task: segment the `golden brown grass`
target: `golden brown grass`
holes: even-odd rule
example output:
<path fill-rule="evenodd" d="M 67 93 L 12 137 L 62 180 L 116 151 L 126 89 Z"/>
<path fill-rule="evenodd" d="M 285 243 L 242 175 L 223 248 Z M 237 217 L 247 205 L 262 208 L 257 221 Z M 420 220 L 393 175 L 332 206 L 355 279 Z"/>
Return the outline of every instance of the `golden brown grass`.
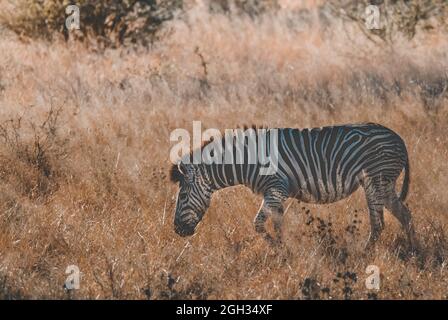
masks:
<path fill-rule="evenodd" d="M 171 35 L 149 50 L 128 51 L 124 49 L 95 53 L 76 43 L 24 43 L 3 34 L 0 46 L 0 298 L 89 298 L 164 299 L 168 298 L 273 299 L 322 298 L 443 299 L 448 297 L 447 257 L 448 197 L 446 190 L 448 184 L 447 39 L 434 32 L 407 42 L 397 42 L 393 48 L 375 47 L 363 38 L 361 33 L 342 27 L 336 20 L 327 30 L 314 23 L 304 23 L 283 12 L 258 22 L 243 17 L 231 19 L 221 15 L 211 16 L 198 9 L 190 12 L 188 22 L 172 21 Z M 289 200 L 285 221 L 285 248 L 273 249 L 254 232 L 252 222 L 261 199 L 241 186 L 218 192 L 195 236 L 185 239 L 174 234 L 172 223 L 176 188 L 166 177 L 169 166 L 170 132 L 177 127 L 191 129 L 192 120 L 201 120 L 204 127 L 233 128 L 239 124 L 252 123 L 278 127 L 311 127 L 361 121 L 379 122 L 397 131 L 405 139 L 410 155 L 412 180 L 408 201 L 424 251 L 424 261 L 420 261 L 407 252 L 404 234 L 392 216 L 386 213 L 386 228 L 376 248 L 367 252 L 362 249 L 369 230 L 366 204 L 361 190 L 348 199 L 331 205 L 311 205 Z M 71 293 L 63 289 L 66 266 L 76 264 L 82 272 L 80 289 Z M 377 292 L 365 289 L 366 266 L 376 264 L 381 270 L 381 289 Z M 205 76 L 201 55 L 208 68 Z"/>

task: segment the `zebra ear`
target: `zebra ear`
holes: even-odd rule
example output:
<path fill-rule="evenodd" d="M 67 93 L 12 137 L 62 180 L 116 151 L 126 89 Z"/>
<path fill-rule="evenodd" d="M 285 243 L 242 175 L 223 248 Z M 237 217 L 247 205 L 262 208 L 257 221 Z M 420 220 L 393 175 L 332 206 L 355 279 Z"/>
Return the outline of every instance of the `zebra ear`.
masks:
<path fill-rule="evenodd" d="M 174 164 L 173 164 L 170 170 L 170 179 L 171 181 L 176 183 L 181 181 L 183 178 L 184 177 L 183 174 L 180 169 L 178 165 Z"/>

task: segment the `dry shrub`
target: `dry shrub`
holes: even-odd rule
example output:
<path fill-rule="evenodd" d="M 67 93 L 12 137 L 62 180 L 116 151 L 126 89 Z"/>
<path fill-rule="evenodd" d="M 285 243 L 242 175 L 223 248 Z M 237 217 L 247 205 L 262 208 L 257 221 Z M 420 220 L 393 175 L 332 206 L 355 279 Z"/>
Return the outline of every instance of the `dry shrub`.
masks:
<path fill-rule="evenodd" d="M 57 161 L 67 155 L 64 146 L 65 142 L 58 138 L 57 132 L 59 125 L 58 121 L 62 108 L 55 109 L 51 107 L 41 122 L 29 118 L 26 114 L 6 120 L 0 126 L 0 138 L 5 147 L 5 151 L 2 155 L 1 159 L 2 167 L 14 170 L 2 170 L 1 178 L 11 183 L 11 185 L 16 191 L 33 198 L 44 196 L 53 191 L 57 187 L 56 178 L 58 174 Z"/>
<path fill-rule="evenodd" d="M 171 20 L 184 11 L 184 2 L 188 3 L 185 7 L 190 7 L 191 1 L 177 0 L 148 1 L 138 0 L 116 0 L 98 1 L 80 0 L 76 1 L 60 0 L 47 0 L 41 1 L 21 0 L 3 5 L 0 15 L 0 24 L 6 27 L 22 37 L 36 39 L 43 38 L 49 40 L 62 35 L 67 41 L 70 37 L 79 40 L 87 40 L 103 47 L 115 47 L 123 45 L 149 45 L 164 35 L 162 31 L 166 21 Z M 277 0 L 207 0 L 211 11 L 236 14 L 245 14 L 254 17 L 266 12 L 272 12 L 279 8 Z M 80 11 L 80 29 L 69 32 L 65 25 L 67 16 L 65 12 L 67 5 L 77 5 Z"/>
<path fill-rule="evenodd" d="M 0 16 L 0 23 L 23 37 L 52 39 L 56 34 L 61 34 L 68 40 L 69 32 L 65 26 L 66 15 L 65 10 L 68 5 L 78 5 L 80 12 L 80 30 L 70 33 L 77 39 L 84 40 L 88 38 L 94 39 L 104 46 L 118 46 L 124 44 L 148 44 L 154 41 L 164 22 L 173 18 L 177 11 L 182 8 L 183 0 L 144 1 L 136 0 L 115 0 L 97 1 L 81 0 L 77 1 L 55 0 L 36 1 L 32 0 L 20 0 L 2 8 L 3 10 Z"/>
<path fill-rule="evenodd" d="M 274 12 L 279 9 L 279 4 L 277 0 L 209 0 L 209 5 L 211 12 L 227 13 L 238 14 L 246 14 L 253 18 L 267 12 Z"/>
<path fill-rule="evenodd" d="M 447 28 L 446 22 L 448 17 L 448 6 L 445 0 L 440 0 L 433 1 L 425 0 L 411 0 L 413 1 L 399 0 L 388 1 L 380 0 L 365 0 L 361 1 L 345 0 L 332 1 L 329 5 L 335 14 L 351 22 L 355 22 L 364 33 L 371 39 L 376 38 L 392 44 L 399 36 L 403 35 L 410 40 L 415 36 L 418 30 L 429 30 Z M 379 7 L 380 21 L 379 29 L 375 29 L 367 30 L 365 26 L 366 18 L 365 10 L 368 5 L 375 5 Z"/>

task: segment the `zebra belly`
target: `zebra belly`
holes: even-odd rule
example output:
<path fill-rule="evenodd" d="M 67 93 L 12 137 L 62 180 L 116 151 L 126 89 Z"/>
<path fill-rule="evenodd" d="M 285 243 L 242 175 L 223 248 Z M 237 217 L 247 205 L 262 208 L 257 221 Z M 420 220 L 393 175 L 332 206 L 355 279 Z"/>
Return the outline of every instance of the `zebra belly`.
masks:
<path fill-rule="evenodd" d="M 309 203 L 324 204 L 333 203 L 348 197 L 358 189 L 360 185 L 359 181 L 355 181 L 352 185 L 343 187 L 341 183 L 340 185 L 335 187 L 333 186 L 324 186 L 323 183 L 318 183 L 314 192 L 310 192 L 307 187 L 303 186 L 302 187 L 296 186 L 291 189 L 294 189 L 290 191 L 290 197 L 295 198 L 302 202 Z M 315 191 L 318 190 L 318 192 Z"/>

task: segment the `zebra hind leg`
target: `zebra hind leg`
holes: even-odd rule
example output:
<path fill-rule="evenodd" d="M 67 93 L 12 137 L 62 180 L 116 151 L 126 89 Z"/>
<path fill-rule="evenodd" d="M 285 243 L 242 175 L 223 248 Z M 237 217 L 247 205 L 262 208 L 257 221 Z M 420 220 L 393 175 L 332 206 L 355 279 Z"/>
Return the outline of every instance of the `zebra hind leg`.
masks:
<path fill-rule="evenodd" d="M 410 246 L 412 251 L 418 253 L 420 248 L 417 240 L 414 228 L 410 211 L 407 207 L 397 196 L 394 192 L 391 196 L 389 201 L 386 206 L 389 211 L 397 218 L 406 233 Z"/>
<path fill-rule="evenodd" d="M 370 221 L 371 229 L 369 237 L 365 248 L 370 248 L 376 243 L 380 236 L 384 228 L 383 211 L 384 205 L 380 203 L 372 202 L 376 200 L 370 200 L 368 203 Z"/>
<path fill-rule="evenodd" d="M 385 194 L 386 192 L 384 184 L 383 186 L 380 181 L 376 181 L 373 179 L 368 179 L 364 185 L 364 186 L 369 214 L 371 230 L 366 246 L 366 248 L 371 248 L 376 243 L 380 236 L 384 228 L 384 218 Z"/>

